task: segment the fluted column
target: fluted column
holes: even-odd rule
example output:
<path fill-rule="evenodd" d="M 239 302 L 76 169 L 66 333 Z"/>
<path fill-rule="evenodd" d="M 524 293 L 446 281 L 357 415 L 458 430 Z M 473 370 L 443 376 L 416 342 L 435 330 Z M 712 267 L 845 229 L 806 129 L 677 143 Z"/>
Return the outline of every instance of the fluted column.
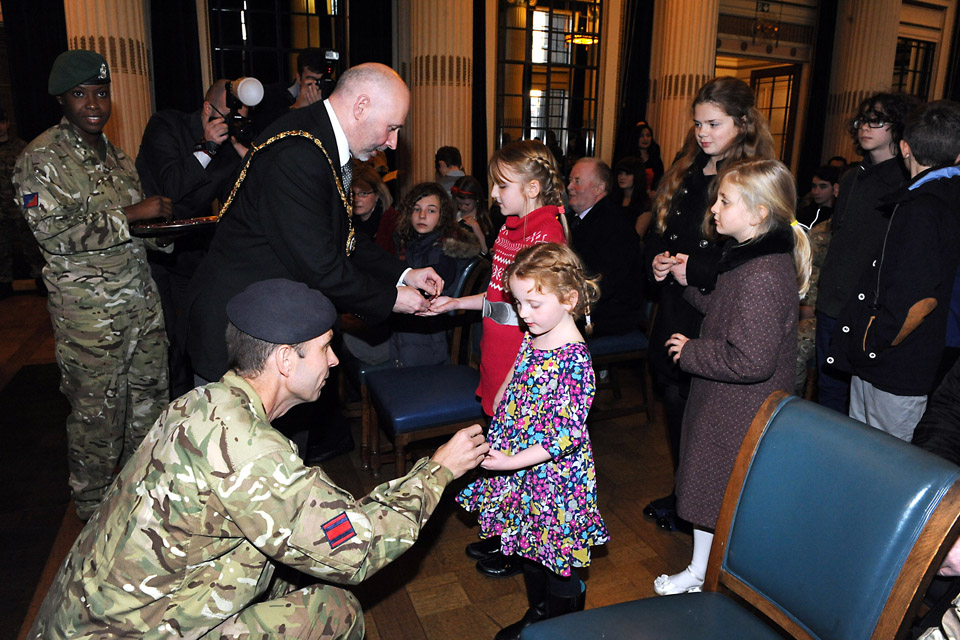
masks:
<path fill-rule="evenodd" d="M 651 59 L 651 88 L 646 117 L 654 129 L 665 162 L 669 162 L 682 145 L 684 136 L 691 125 L 690 106 L 698 88 L 715 76 L 717 29 L 719 0 L 661 0 L 655 4 L 654 19 L 654 35 Z"/>
<path fill-rule="evenodd" d="M 469 173 L 472 168 L 468 166 L 472 153 L 473 5 L 469 0 L 413 0 L 409 3 L 410 37 L 410 68 L 407 80 L 411 90 L 411 106 L 406 137 L 410 148 L 410 183 L 435 179 L 434 154 L 440 146 L 455 146 L 460 150 L 464 163 L 464 170 Z"/>
<path fill-rule="evenodd" d="M 855 159 L 853 143 L 846 129 L 846 122 L 862 100 L 877 92 L 891 90 L 901 7 L 901 0 L 839 0 L 837 23 L 823 151 L 824 159 L 839 154 L 849 159 Z"/>
<path fill-rule="evenodd" d="M 150 91 L 144 5 L 140 0 L 64 0 L 69 49 L 93 50 L 104 56 L 109 64 L 111 76 L 112 114 L 104 130 L 111 142 L 123 149 L 132 158 L 136 157 L 144 128 L 152 112 Z"/>

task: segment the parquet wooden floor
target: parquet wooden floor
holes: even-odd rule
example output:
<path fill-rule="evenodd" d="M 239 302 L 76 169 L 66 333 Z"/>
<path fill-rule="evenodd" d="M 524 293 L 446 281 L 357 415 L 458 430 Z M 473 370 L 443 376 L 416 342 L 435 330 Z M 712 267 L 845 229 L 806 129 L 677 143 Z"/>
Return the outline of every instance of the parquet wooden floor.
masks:
<path fill-rule="evenodd" d="M 473 519 L 451 503 L 452 487 L 415 547 L 403 557 L 355 589 L 364 607 L 369 640 L 463 639 L 491 639 L 500 627 L 522 616 L 526 603 L 521 576 L 499 580 L 482 577 L 462 550 L 477 537 Z M 659 573 L 677 571 L 688 563 L 692 540 L 686 534 L 661 532 L 641 511 L 647 502 L 670 491 L 672 479 L 665 428 L 658 412 L 658 420 L 647 424 L 645 416 L 634 414 L 593 424 L 591 430 L 598 475 L 600 508 L 611 534 L 612 542 L 595 552 L 593 564 L 586 573 L 588 609 L 653 595 L 652 582 Z M 16 545 L 17 564 L 31 568 L 30 584 L 18 585 L 33 594 L 32 603 L 4 613 L 0 639 L 22 637 L 36 612 L 46 588 L 81 527 L 71 507 L 61 503 L 62 518 L 51 518 L 51 509 L 35 509 L 36 499 L 25 499 L 18 506 L 0 511 L 0 528 L 9 534 L 35 526 L 46 527 L 46 534 Z M 0 302 L 0 389 L 4 388 L 23 366 L 54 362 L 52 333 L 44 299 L 31 293 L 32 281 L 16 284 L 23 292 Z M 361 467 L 357 450 L 323 465 L 333 479 L 356 495 L 368 492 L 377 484 Z M 624 404 L 635 404 L 641 378 L 626 368 L 620 372 Z M 596 407 L 607 409 L 616 405 L 609 390 L 599 393 Z M 4 544 L 4 566 L 10 566 L 12 547 Z M 16 585 L 20 576 L 7 573 L 5 582 Z M 17 462 L 42 468 L 43 459 Z M 57 388 L 52 384 L 45 397 L 56 398 Z M 384 478 L 390 477 L 392 466 L 384 466 Z M 354 424 L 355 438 L 359 442 L 359 424 Z M 57 495 L 66 496 L 65 486 Z"/>

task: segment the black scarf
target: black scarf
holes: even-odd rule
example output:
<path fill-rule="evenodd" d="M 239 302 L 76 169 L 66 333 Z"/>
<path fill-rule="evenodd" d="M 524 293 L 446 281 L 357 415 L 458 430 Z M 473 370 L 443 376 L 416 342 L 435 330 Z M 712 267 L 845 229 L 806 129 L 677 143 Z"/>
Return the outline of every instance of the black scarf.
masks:
<path fill-rule="evenodd" d="M 741 243 L 732 238 L 728 239 L 723 246 L 722 255 L 718 267 L 720 273 L 732 270 L 756 258 L 768 255 L 784 253 L 792 254 L 794 247 L 794 235 L 791 226 L 779 225 L 761 236 Z"/>

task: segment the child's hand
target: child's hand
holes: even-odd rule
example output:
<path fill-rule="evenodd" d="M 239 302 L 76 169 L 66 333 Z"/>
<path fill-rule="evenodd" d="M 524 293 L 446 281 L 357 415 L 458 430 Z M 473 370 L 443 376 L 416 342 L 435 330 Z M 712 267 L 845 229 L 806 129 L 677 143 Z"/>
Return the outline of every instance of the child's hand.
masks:
<path fill-rule="evenodd" d="M 500 450 L 491 449 L 480 463 L 480 466 L 487 470 L 496 471 L 505 471 L 512 470 L 515 468 L 511 463 L 511 456 Z"/>
<path fill-rule="evenodd" d="M 431 316 L 456 310 L 458 309 L 458 299 L 447 296 L 439 296 L 430 300 L 429 308 L 425 311 L 420 313 L 420 315 Z"/>
<path fill-rule="evenodd" d="M 484 460 L 489 450 L 489 446 L 485 441 L 482 428 L 478 423 L 469 427 L 461 429 L 434 453 L 432 460 L 453 472 L 454 478 L 458 478 Z"/>
<path fill-rule="evenodd" d="M 674 278 L 680 285 L 685 286 L 688 284 L 686 276 L 687 265 L 687 261 L 689 257 L 687 254 L 678 253 L 674 258 L 675 261 L 670 270 L 670 272 Z"/>
<path fill-rule="evenodd" d="M 676 258 L 670 256 L 670 252 L 666 251 L 655 256 L 652 264 L 655 280 L 659 282 L 664 280 L 670 272 L 674 264 L 676 264 Z"/>
<path fill-rule="evenodd" d="M 683 348 L 690 339 L 685 336 L 675 332 L 665 343 L 665 345 L 668 349 L 668 354 L 671 355 L 674 363 L 678 362 Z"/>

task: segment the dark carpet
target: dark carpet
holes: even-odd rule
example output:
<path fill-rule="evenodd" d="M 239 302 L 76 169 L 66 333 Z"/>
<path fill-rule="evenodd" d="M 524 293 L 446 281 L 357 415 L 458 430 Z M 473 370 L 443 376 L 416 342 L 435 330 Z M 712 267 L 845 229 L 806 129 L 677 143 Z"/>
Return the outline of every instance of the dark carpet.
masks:
<path fill-rule="evenodd" d="M 59 392 L 59 371 L 55 364 L 24 366 L 0 392 L 0 459 L 0 541 L 6 578 L 0 584 L 0 639 L 15 639 L 64 516 L 70 497 L 67 481 L 65 419 L 69 412 L 69 404 Z"/>

